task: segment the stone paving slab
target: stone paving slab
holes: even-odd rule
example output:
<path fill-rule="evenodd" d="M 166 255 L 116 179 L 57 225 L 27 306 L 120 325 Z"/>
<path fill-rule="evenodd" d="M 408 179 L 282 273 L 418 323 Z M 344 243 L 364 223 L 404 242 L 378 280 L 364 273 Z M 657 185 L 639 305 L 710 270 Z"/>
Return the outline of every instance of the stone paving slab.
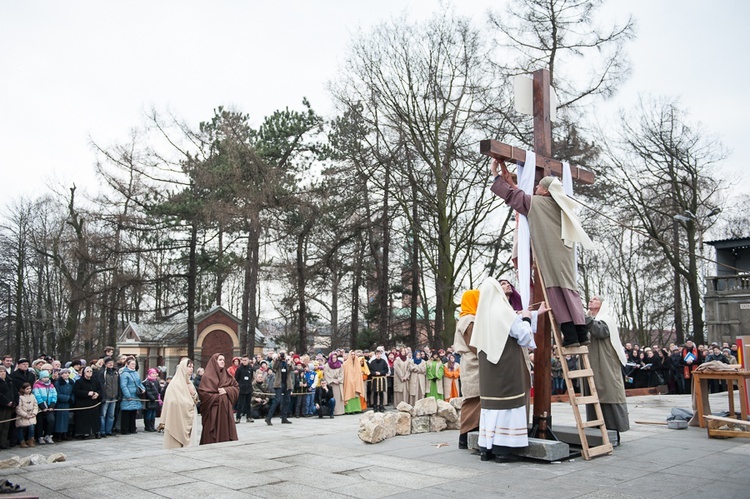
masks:
<path fill-rule="evenodd" d="M 239 441 L 177 450 L 162 450 L 160 433 L 144 433 L 100 440 L 74 441 L 28 449 L 13 449 L 0 452 L 0 459 L 16 455 L 66 453 L 68 462 L 7 470 L 5 475 L 26 487 L 29 494 L 45 498 L 98 497 L 125 497 L 134 499 L 154 497 L 244 498 L 266 497 L 283 498 L 311 494 L 329 497 L 404 497 L 411 499 L 422 497 L 530 497 L 581 498 L 684 497 L 747 498 L 750 487 L 750 443 L 745 439 L 707 439 L 705 429 L 669 430 L 664 425 L 638 425 L 635 421 L 664 421 L 672 407 L 690 407 L 690 396 L 660 396 L 628 398 L 632 430 L 622 434 L 622 445 L 611 455 L 585 461 L 581 458 L 557 462 L 482 463 L 474 452 L 457 449 L 458 431 L 395 437 L 374 445 L 362 443 L 357 437 L 358 416 L 341 416 L 333 420 L 293 419 L 293 425 L 238 424 Z M 555 404 L 552 410 L 555 424 L 572 425 L 574 420 L 569 404 Z M 716 411 L 727 410 L 726 394 L 711 395 L 711 407 Z"/>

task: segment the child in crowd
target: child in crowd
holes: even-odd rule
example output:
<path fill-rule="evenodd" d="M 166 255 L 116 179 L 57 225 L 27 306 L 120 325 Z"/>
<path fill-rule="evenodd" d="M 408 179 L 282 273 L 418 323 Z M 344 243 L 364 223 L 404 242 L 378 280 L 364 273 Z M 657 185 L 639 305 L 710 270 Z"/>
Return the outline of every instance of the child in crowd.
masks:
<path fill-rule="evenodd" d="M 22 384 L 19 390 L 19 400 L 16 409 L 17 418 L 16 425 L 18 432 L 18 436 L 19 446 L 23 448 L 30 447 L 35 447 L 34 435 L 34 431 L 36 423 L 36 416 L 39 410 L 36 399 L 32 393 L 32 388 L 30 383 L 27 382 Z"/>

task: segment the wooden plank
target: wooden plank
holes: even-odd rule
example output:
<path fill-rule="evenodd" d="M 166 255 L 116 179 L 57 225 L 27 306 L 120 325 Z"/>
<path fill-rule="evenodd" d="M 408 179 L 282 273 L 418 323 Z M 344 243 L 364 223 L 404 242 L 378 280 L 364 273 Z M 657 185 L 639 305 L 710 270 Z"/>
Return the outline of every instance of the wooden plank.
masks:
<path fill-rule="evenodd" d="M 591 377 L 594 375 L 592 369 L 579 369 L 581 370 L 569 371 L 568 376 L 573 379 L 578 379 L 587 377 Z"/>
<path fill-rule="evenodd" d="M 480 153 L 493 158 L 506 161 L 525 163 L 526 153 L 524 149 L 518 148 L 492 139 L 480 140 Z M 537 155 L 536 162 L 537 168 L 545 168 L 561 178 L 563 169 L 561 161 Z M 595 180 L 594 173 L 579 166 L 570 165 L 571 176 L 574 181 L 584 184 L 593 184 Z"/>
<path fill-rule="evenodd" d="M 572 403 L 577 404 L 575 405 L 594 404 L 598 404 L 599 400 L 597 396 L 585 396 L 581 397 L 573 397 L 573 399 Z"/>
<path fill-rule="evenodd" d="M 614 447 L 610 444 L 612 443 L 608 443 L 603 445 L 595 447 L 589 447 L 588 452 L 589 457 L 595 457 L 601 455 L 608 454 L 612 453 Z"/>
<path fill-rule="evenodd" d="M 588 354 L 588 346 L 579 346 L 577 347 L 560 347 L 563 355 L 579 355 Z"/>
<path fill-rule="evenodd" d="M 737 437 L 744 438 L 750 438 L 750 432 L 746 431 L 742 431 L 722 430 L 707 428 L 708 438 L 733 438 Z"/>
<path fill-rule="evenodd" d="M 739 419 L 736 419 L 725 417 L 709 415 L 705 415 L 704 417 L 706 420 L 726 423 L 733 424 L 737 424 L 750 427 L 750 421 L 743 421 Z"/>
<path fill-rule="evenodd" d="M 597 420 L 589 421 L 583 423 L 583 427 L 599 427 L 605 424 L 602 418 Z"/>

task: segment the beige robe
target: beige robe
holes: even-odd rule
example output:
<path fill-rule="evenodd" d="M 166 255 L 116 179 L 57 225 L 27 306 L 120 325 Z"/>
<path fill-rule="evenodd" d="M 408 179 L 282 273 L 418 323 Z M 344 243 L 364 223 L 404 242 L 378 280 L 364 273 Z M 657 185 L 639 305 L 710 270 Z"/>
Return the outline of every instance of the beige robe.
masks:
<path fill-rule="evenodd" d="M 426 389 L 426 361 L 423 359 L 421 363 L 417 365 L 411 358 L 408 362 L 410 374 L 409 383 L 409 399 L 408 401 L 410 405 L 414 406 L 417 401 L 425 397 Z"/>
<path fill-rule="evenodd" d="M 344 414 L 344 409 L 345 403 L 343 397 L 343 384 L 344 380 L 343 367 L 332 369 L 327 362 L 324 366 L 324 378 L 331 389 L 336 401 L 334 411 L 334 415 L 340 415 Z"/>
<path fill-rule="evenodd" d="M 409 370 L 409 359 L 403 361 L 399 356 L 394 360 L 393 367 L 393 384 L 394 390 L 393 394 L 394 398 L 393 403 L 395 409 L 401 401 L 408 403 L 409 395 L 409 378 L 411 373 Z"/>

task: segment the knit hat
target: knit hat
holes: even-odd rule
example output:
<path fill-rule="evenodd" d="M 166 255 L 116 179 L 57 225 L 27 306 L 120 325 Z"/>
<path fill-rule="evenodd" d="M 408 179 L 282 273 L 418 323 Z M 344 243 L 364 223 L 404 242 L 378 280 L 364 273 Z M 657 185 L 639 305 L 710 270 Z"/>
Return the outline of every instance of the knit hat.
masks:
<path fill-rule="evenodd" d="M 50 373 L 48 371 L 44 370 L 43 370 L 39 372 L 39 379 L 49 378 L 50 377 Z"/>

